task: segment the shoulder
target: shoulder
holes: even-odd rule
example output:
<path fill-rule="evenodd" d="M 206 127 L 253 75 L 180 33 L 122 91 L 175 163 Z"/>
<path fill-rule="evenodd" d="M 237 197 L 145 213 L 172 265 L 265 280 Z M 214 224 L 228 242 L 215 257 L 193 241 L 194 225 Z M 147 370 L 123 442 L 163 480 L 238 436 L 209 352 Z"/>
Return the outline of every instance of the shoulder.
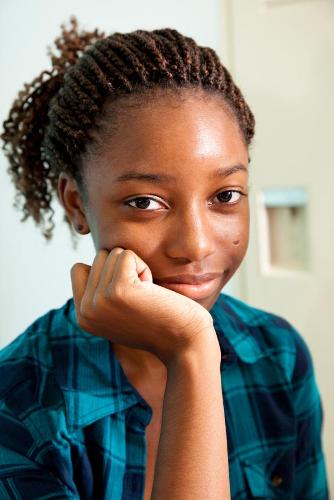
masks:
<path fill-rule="evenodd" d="M 36 319 L 21 333 L 11 342 L 6 346 L 0 350 L 0 365 L 2 373 L 7 373 L 6 380 L 0 379 L 0 395 L 4 393 L 4 383 L 8 389 L 13 384 L 17 383 L 17 378 L 25 378 L 29 375 L 36 375 L 36 367 L 39 366 L 43 370 L 47 370 L 52 368 L 52 360 L 50 347 L 50 343 L 56 332 L 67 330 L 66 311 L 68 309 L 71 298 L 63 306 L 48 311 Z M 23 374 L 22 367 L 26 367 Z M 22 370 L 16 370 L 19 366 Z"/>
<path fill-rule="evenodd" d="M 299 331 L 285 318 L 277 314 L 253 306 L 241 300 L 221 292 L 221 296 L 217 302 L 220 318 L 225 317 L 229 328 L 238 332 L 239 342 L 241 342 L 241 336 L 254 344 L 258 353 L 258 359 L 268 357 L 282 368 L 290 381 L 302 378 L 313 370 L 312 360 L 308 346 Z"/>
<path fill-rule="evenodd" d="M 223 308 L 232 315 L 234 315 L 248 327 L 257 327 L 261 326 L 276 327 L 290 332 L 295 329 L 288 320 L 274 313 L 255 307 L 241 300 L 226 294 L 222 293 L 220 302 Z"/>
<path fill-rule="evenodd" d="M 51 345 L 52 337 L 55 331 L 67 328 L 64 318 L 64 311 L 68 303 L 59 308 L 50 310 L 38 318 L 10 343 L 0 351 L 0 421 L 3 425 L 10 426 L 13 431 L 12 436 L 23 434 L 31 437 L 35 442 L 41 442 L 45 439 L 51 439 L 52 425 L 52 414 L 57 420 L 57 427 L 63 425 L 62 411 L 64 407 L 63 396 L 54 376 L 54 366 Z M 29 442 L 26 436 L 25 441 Z"/>

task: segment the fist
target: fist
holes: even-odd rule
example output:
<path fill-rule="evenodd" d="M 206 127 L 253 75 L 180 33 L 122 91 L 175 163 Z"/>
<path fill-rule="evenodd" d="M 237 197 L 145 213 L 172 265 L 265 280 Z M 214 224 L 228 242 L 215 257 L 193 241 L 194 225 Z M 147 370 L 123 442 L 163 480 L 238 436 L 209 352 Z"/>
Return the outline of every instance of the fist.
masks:
<path fill-rule="evenodd" d="M 92 267 L 82 263 L 75 263 L 71 269 L 71 280 L 77 320 L 80 327 L 95 335 L 104 337 L 113 342 L 133 348 L 149 351 L 155 355 L 166 365 L 183 351 L 195 347 L 197 342 L 209 337 L 211 342 L 213 336 L 217 341 L 211 315 L 204 307 L 191 299 L 178 293 L 153 283 L 152 274 L 147 264 L 132 250 L 115 247 L 111 251 L 104 249 L 97 251 Z"/>

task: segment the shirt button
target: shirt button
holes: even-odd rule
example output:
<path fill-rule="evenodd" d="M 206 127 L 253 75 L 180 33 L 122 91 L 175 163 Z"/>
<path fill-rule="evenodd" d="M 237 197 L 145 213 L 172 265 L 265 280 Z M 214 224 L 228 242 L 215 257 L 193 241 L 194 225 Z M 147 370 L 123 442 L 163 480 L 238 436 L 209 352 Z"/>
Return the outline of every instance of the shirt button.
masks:
<path fill-rule="evenodd" d="M 272 486 L 277 487 L 281 486 L 283 482 L 283 478 L 280 476 L 276 474 L 272 476 L 271 481 Z"/>

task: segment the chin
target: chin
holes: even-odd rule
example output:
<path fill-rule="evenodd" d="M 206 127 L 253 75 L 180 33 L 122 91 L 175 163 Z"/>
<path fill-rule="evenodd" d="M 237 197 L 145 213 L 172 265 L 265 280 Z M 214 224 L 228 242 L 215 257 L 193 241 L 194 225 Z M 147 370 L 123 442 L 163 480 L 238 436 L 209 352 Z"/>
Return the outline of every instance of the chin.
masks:
<path fill-rule="evenodd" d="M 210 310 L 213 306 L 218 298 L 222 289 L 221 287 L 219 290 L 217 290 L 216 294 L 206 298 L 200 299 L 199 299 L 194 300 L 205 308 L 205 309 Z"/>

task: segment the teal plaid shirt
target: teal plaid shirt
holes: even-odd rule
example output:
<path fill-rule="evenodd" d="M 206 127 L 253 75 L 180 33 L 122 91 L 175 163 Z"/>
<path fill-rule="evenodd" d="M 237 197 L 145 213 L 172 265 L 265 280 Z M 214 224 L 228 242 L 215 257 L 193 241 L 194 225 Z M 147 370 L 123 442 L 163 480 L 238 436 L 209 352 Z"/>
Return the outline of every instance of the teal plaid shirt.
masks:
<path fill-rule="evenodd" d="M 127 379 L 108 341 L 90 334 L 79 327 L 76 321 L 74 303 L 72 297 L 60 308 L 51 310 L 37 319 L 19 336 L 0 352 L 0 499 L 81 499 L 130 500 L 143 499 L 146 457 L 145 429 L 152 416 L 151 408 Z M 325 467 L 321 443 L 322 409 L 309 352 L 300 335 L 287 321 L 278 316 L 252 307 L 222 292 L 210 311 L 222 352 L 221 375 L 228 444 L 231 493 L 232 499 L 266 498 L 313 500 L 328 499 Z"/>

